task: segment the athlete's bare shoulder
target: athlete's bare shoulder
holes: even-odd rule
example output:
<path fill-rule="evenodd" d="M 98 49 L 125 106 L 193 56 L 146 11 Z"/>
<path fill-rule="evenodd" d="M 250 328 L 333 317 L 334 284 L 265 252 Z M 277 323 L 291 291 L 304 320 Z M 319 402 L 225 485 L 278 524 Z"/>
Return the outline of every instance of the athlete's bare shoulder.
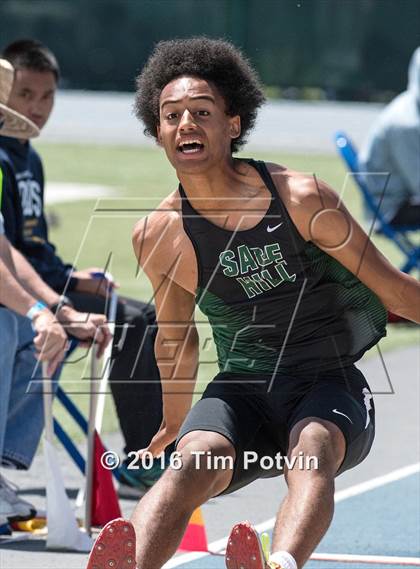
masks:
<path fill-rule="evenodd" d="M 331 187 L 322 180 L 318 179 L 315 174 L 300 172 L 277 164 L 267 163 L 267 166 L 278 191 L 279 195 L 288 211 L 289 214 L 303 237 L 308 240 L 311 239 L 310 230 L 310 224 L 315 215 L 321 211 L 327 209 L 340 209 L 346 211 L 337 194 Z"/>
<path fill-rule="evenodd" d="M 194 278 L 196 271 L 192 275 L 192 270 L 196 265 L 194 250 L 190 241 L 183 228 L 181 198 L 177 190 L 165 198 L 154 211 L 137 222 L 134 228 L 132 242 L 139 264 L 150 278 L 162 275 L 168 276 L 175 282 L 187 290 L 195 291 Z"/>
<path fill-rule="evenodd" d="M 182 228 L 182 220 L 179 202 L 173 192 L 169 196 L 165 197 L 155 209 L 145 217 L 138 221 L 133 232 L 139 236 L 139 232 L 144 240 L 145 239 L 151 240 L 157 237 L 162 230 L 166 228 L 166 231 L 173 231 Z"/>
<path fill-rule="evenodd" d="M 319 196 L 319 188 L 325 189 L 326 185 L 322 180 L 318 180 L 315 174 L 297 171 L 287 167 L 273 163 L 266 163 L 268 169 L 281 197 L 286 205 L 294 205 L 301 204 L 305 199 L 314 194 Z"/>
<path fill-rule="evenodd" d="M 147 272 L 148 266 L 151 267 L 155 266 L 165 268 L 162 264 L 162 260 L 174 254 L 176 245 L 176 237 L 182 230 L 182 219 L 174 192 L 162 200 L 158 207 L 148 215 L 137 222 L 133 231 L 133 244 L 139 263 Z"/>

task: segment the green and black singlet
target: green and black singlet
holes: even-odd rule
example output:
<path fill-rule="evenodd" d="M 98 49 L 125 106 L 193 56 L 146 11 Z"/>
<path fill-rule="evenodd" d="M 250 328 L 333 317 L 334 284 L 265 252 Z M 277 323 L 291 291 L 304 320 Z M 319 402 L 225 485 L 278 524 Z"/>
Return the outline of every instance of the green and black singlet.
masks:
<path fill-rule="evenodd" d="M 377 296 L 346 268 L 311 242 L 306 242 L 296 228 L 279 196 L 265 163 L 249 160 L 249 164 L 257 169 L 272 196 L 268 211 L 255 227 L 247 230 L 231 231 L 218 227 L 194 210 L 180 185 L 179 190 L 182 200 L 183 227 L 194 247 L 198 269 L 198 287 L 196 293 L 196 302 L 204 314 L 208 317 L 216 344 L 220 371 L 244 374 L 276 374 L 338 368 L 356 361 L 386 333 L 386 311 Z"/>

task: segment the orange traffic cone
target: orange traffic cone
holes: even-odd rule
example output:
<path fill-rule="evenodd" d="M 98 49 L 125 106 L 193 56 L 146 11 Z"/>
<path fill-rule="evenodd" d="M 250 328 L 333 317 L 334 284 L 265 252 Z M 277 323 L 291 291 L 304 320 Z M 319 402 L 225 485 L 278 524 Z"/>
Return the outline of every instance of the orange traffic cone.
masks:
<path fill-rule="evenodd" d="M 180 550 L 189 551 L 199 551 L 208 552 L 208 545 L 204 522 L 204 520 L 200 508 L 197 508 L 192 515 L 179 548 Z"/>
<path fill-rule="evenodd" d="M 113 483 L 111 471 L 105 469 L 101 462 L 101 458 L 105 451 L 99 435 L 95 432 L 94 461 L 93 487 L 92 496 L 92 525 L 97 526 L 103 526 L 110 521 L 116 518 L 120 518 L 122 514 L 120 509 L 117 495 Z"/>

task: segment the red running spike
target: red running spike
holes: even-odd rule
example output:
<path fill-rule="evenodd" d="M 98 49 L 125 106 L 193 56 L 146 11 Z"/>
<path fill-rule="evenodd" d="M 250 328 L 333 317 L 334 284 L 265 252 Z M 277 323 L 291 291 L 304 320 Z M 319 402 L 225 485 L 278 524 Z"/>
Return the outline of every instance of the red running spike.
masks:
<path fill-rule="evenodd" d="M 136 569 L 135 557 L 136 543 L 136 538 L 133 525 L 129 521 L 119 518 L 108 523 L 102 530 L 97 538 L 89 557 L 86 569 Z"/>
<path fill-rule="evenodd" d="M 225 555 L 226 569 L 270 569 L 266 562 L 258 534 L 249 522 L 242 522 L 234 526 L 230 534 Z"/>

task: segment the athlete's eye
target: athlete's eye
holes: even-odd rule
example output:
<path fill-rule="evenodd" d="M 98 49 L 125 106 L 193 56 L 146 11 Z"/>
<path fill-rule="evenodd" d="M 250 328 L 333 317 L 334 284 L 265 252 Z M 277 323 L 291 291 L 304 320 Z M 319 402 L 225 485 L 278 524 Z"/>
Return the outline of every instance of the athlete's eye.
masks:
<path fill-rule="evenodd" d="M 178 114 L 174 112 L 172 113 L 168 113 L 166 117 L 168 121 L 169 120 L 174 120 L 178 115 Z"/>
<path fill-rule="evenodd" d="M 201 110 L 196 113 L 200 115 L 201 116 L 209 116 L 210 114 L 210 112 L 206 110 Z"/>

